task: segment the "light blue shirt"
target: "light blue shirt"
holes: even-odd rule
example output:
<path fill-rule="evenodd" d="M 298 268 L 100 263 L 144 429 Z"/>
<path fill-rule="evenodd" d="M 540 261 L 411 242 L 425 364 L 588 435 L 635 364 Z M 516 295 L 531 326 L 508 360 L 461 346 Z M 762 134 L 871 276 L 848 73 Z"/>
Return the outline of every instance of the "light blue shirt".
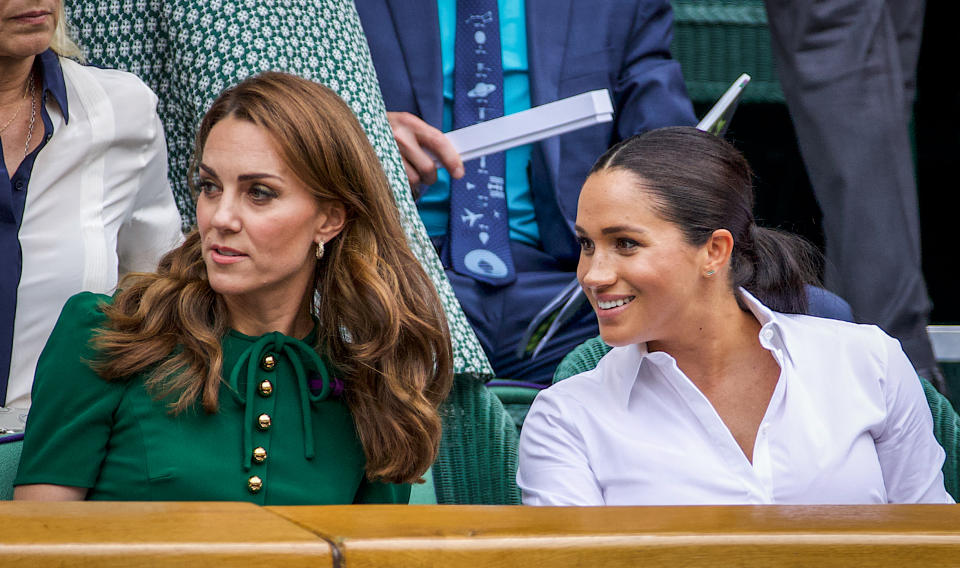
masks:
<path fill-rule="evenodd" d="M 526 33 L 525 0 L 498 0 L 500 34 L 504 83 L 504 114 L 511 114 L 530 108 L 530 96 Z M 532 149 L 530 144 L 506 151 L 506 193 L 511 239 L 539 247 L 539 235 L 527 171 Z M 438 7 L 441 47 L 444 104 L 442 130 L 446 132 L 452 129 L 452 111 L 454 91 L 454 54 L 456 19 L 456 0 L 438 0 Z M 421 217 L 431 237 L 443 236 L 448 232 L 450 177 L 446 169 L 439 169 L 437 182 L 428 188 L 418 202 Z"/>

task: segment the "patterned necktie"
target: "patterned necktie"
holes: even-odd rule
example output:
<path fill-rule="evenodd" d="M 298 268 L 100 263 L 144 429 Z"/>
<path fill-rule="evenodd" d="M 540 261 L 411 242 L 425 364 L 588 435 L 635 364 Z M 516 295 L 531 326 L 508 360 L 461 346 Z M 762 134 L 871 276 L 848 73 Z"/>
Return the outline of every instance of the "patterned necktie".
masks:
<path fill-rule="evenodd" d="M 465 177 L 451 182 L 450 211 L 450 251 L 453 268 L 456 272 L 493 285 L 511 284 L 516 279 L 510 250 L 509 227 L 505 188 L 505 154 L 501 152 L 482 157 L 465 163 Z M 503 115 L 503 81 L 497 0 L 458 0 L 456 12 L 453 124 L 454 130 Z"/>

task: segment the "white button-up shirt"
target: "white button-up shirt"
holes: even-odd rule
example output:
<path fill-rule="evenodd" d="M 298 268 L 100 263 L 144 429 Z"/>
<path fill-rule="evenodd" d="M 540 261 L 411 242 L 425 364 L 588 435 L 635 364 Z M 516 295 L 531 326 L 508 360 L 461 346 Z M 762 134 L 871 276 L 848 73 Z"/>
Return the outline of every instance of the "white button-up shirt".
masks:
<path fill-rule="evenodd" d="M 30 180 L 19 237 L 24 265 L 19 281 L 13 345 L 6 406 L 21 409 L 28 408 L 36 363 L 67 298 L 83 290 L 105 293 L 113 291 L 120 275 L 130 271 L 154 271 L 161 256 L 182 241 L 181 222 L 167 178 L 167 155 L 162 126 L 156 111 L 157 98 L 145 84 L 129 73 L 85 66 L 60 58 L 68 101 L 68 121 L 58 106 L 49 100 L 47 106 L 54 129 L 52 137 L 38 154 Z"/>
<path fill-rule="evenodd" d="M 645 344 L 614 348 L 591 370 L 563 381 L 540 393 L 523 424 L 517 480 L 527 505 L 624 505 L 954 503 L 944 487 L 941 469 L 945 454 L 933 435 L 931 414 L 919 379 L 897 342 L 874 326 L 772 312 L 743 290 L 745 300 L 762 325 L 758 338 L 779 364 L 782 371 L 757 434 L 751 464 L 705 395 L 679 369 L 673 357 L 663 352 L 648 353 Z"/>

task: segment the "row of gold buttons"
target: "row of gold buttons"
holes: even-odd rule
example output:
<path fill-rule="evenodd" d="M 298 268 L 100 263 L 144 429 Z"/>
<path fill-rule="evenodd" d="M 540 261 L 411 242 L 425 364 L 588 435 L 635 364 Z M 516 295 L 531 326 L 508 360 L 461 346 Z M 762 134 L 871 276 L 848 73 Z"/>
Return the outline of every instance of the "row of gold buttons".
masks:
<path fill-rule="evenodd" d="M 263 487 L 263 479 L 256 475 L 252 475 L 248 480 L 247 486 L 251 493 L 258 493 Z M 258 387 L 258 394 L 265 398 L 271 396 L 273 392 L 273 384 L 267 379 L 263 379 Z M 258 416 L 256 426 L 260 431 L 266 431 L 272 426 L 272 419 L 268 414 L 264 413 Z M 276 366 L 276 359 L 273 355 L 267 354 L 261 361 L 260 365 L 263 370 L 268 371 L 272 371 Z M 267 458 L 267 453 L 264 447 L 258 447 L 253 450 L 253 459 L 255 463 L 260 464 L 264 463 Z"/>

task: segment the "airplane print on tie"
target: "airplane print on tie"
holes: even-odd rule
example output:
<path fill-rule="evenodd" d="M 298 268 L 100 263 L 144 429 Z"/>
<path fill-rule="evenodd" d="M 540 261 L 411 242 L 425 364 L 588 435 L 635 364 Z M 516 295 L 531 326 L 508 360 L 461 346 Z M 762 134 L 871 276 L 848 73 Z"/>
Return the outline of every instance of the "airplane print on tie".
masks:
<path fill-rule="evenodd" d="M 464 178 L 451 181 L 450 214 L 450 248 L 454 271 L 493 285 L 506 285 L 516 280 L 510 248 L 508 216 L 505 187 L 505 154 L 500 152 L 466 162 Z M 458 0 L 455 51 L 453 129 L 461 128 L 503 115 L 503 82 L 497 0 Z"/>

